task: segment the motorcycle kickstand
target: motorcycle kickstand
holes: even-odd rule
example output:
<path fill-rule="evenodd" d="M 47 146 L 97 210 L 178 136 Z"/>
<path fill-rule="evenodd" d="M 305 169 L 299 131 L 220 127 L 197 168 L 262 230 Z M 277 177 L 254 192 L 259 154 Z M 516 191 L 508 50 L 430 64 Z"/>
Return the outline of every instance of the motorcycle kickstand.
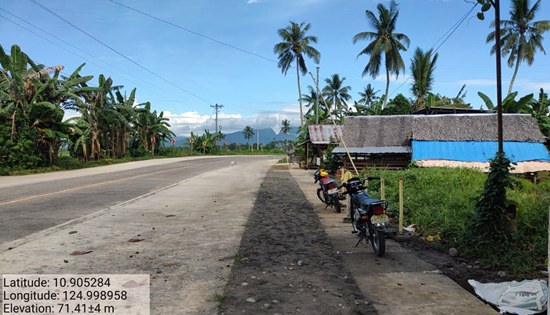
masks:
<path fill-rule="evenodd" d="M 355 247 L 359 247 L 358 246 L 364 238 L 366 242 L 368 245 L 368 240 L 363 236 L 359 236 L 359 239 L 355 246 Z"/>

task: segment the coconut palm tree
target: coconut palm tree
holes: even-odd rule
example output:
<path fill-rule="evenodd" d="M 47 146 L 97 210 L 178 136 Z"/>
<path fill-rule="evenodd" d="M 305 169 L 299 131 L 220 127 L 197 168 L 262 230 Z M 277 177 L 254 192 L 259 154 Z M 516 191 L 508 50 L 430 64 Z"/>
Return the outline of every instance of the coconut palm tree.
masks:
<path fill-rule="evenodd" d="M 326 102 L 322 100 L 324 95 L 318 95 L 314 87 L 308 85 L 309 94 L 302 94 L 302 101 L 306 102 L 305 106 L 309 108 L 305 115 L 308 121 L 308 122 L 317 123 L 325 121 L 329 116 L 329 111 L 326 106 Z"/>
<path fill-rule="evenodd" d="M 245 126 L 244 130 L 242 132 L 244 137 L 248 142 L 249 150 L 250 148 L 250 140 L 255 133 L 254 132 L 253 128 L 249 126 Z"/>
<path fill-rule="evenodd" d="M 280 131 L 284 133 L 285 135 L 285 142 L 287 141 L 286 136 L 289 132 L 291 128 L 290 123 L 291 122 L 287 119 L 285 119 L 281 121 L 282 125 Z"/>
<path fill-rule="evenodd" d="M 360 104 L 367 105 L 365 106 L 369 106 L 376 100 L 380 98 L 376 95 L 379 91 L 380 90 L 375 90 L 370 83 L 365 86 L 363 91 L 358 93 L 361 97 L 358 102 Z"/>
<path fill-rule="evenodd" d="M 402 58 L 400 52 L 407 50 L 410 42 L 409 38 L 404 34 L 395 32 L 397 18 L 399 13 L 396 2 L 392 0 L 389 5 L 389 9 L 381 3 L 377 4 L 378 18 L 371 10 L 366 10 L 366 18 L 369 25 L 373 27 L 373 31 L 361 32 L 357 34 L 353 37 L 353 43 L 363 40 L 369 41 L 366 47 L 361 50 L 358 56 L 365 54 L 369 56 L 370 58 L 362 73 L 363 77 L 368 74 L 374 79 L 379 75 L 382 62 L 383 59 L 386 73 L 386 83 L 385 96 L 383 106 L 385 107 L 388 101 L 388 97 L 390 78 L 390 74 L 394 74 L 398 77 L 401 70 L 405 71 L 405 66 Z"/>
<path fill-rule="evenodd" d="M 535 15 L 540 8 L 541 0 L 536 1 L 532 7 L 529 7 L 529 0 L 512 0 L 512 7 L 510 11 L 510 20 L 500 20 L 501 30 L 500 36 L 501 44 L 501 52 L 503 57 L 508 56 L 507 62 L 509 67 L 514 67 L 514 71 L 510 83 L 508 90 L 508 94 L 510 94 L 521 62 L 525 62 L 529 65 L 533 64 L 536 52 L 540 51 L 545 54 L 546 53 L 542 44 L 544 33 L 550 30 L 550 20 L 546 20 L 534 21 Z M 495 41 L 495 30 L 487 36 L 486 43 Z M 491 54 L 495 53 L 496 48 L 494 44 L 491 50 Z M 493 29 L 496 22 L 492 21 L 491 26 Z"/>
<path fill-rule="evenodd" d="M 411 88 L 413 94 L 416 98 L 415 102 L 415 106 L 417 110 L 423 107 L 425 100 L 433 85 L 435 65 L 438 58 L 438 53 L 433 54 L 433 48 L 425 52 L 421 49 L 417 48 L 411 61 L 410 69 L 412 74 L 413 82 Z"/>
<path fill-rule="evenodd" d="M 307 72 L 307 68 L 304 57 L 310 57 L 317 65 L 320 60 L 320 52 L 310 45 L 313 43 L 317 43 L 317 36 L 305 35 L 310 29 L 311 25 L 303 22 L 299 24 L 290 20 L 290 25 L 286 27 L 278 30 L 278 34 L 283 41 L 274 46 L 274 53 L 278 55 L 278 66 L 285 76 L 294 61 L 296 64 L 296 70 L 298 90 L 298 96 L 300 107 L 300 113 L 301 125 L 303 125 L 304 121 L 301 96 L 300 73 L 304 76 Z"/>
<path fill-rule="evenodd" d="M 333 106 L 334 106 L 333 110 L 337 117 L 339 117 L 348 112 L 349 109 L 347 103 L 351 98 L 350 92 L 351 88 L 350 86 L 344 86 L 345 77 L 340 78 L 339 74 L 334 74 L 329 78 L 325 79 L 326 86 L 324 87 L 322 92 L 325 99 L 330 100 Z"/>

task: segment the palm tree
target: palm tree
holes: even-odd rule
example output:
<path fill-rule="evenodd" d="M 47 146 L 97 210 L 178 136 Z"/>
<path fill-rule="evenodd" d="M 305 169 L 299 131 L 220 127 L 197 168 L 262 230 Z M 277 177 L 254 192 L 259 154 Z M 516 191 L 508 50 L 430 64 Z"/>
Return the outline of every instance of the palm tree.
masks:
<path fill-rule="evenodd" d="M 331 101 L 334 106 L 334 111 L 336 116 L 340 116 L 345 113 L 349 110 L 347 103 L 351 98 L 349 92 L 352 88 L 349 86 L 343 86 L 343 82 L 345 81 L 345 77 L 340 78 L 339 74 L 334 74 L 329 78 L 324 80 L 327 85 L 323 88 L 322 94 L 325 98 Z"/>
<path fill-rule="evenodd" d="M 425 52 L 421 49 L 417 48 L 411 61 L 410 69 L 412 74 L 413 82 L 411 89 L 414 96 L 416 97 L 415 104 L 416 109 L 419 110 L 424 105 L 425 99 L 431 90 L 434 78 L 435 65 L 438 58 L 438 53 L 433 54 L 433 48 Z"/>
<path fill-rule="evenodd" d="M 357 56 L 365 54 L 371 56 L 363 71 L 362 76 L 369 75 L 375 79 L 380 73 L 380 68 L 383 58 L 386 72 L 386 83 L 385 96 L 383 106 L 385 107 L 388 101 L 390 74 L 395 74 L 397 78 L 401 70 L 405 71 L 405 67 L 400 51 L 406 51 L 410 42 L 409 38 L 405 34 L 395 32 L 396 23 L 399 12 L 397 9 L 397 3 L 392 0 L 390 3 L 389 10 L 381 3 L 377 4 L 378 14 L 378 18 L 371 10 L 366 10 L 366 16 L 367 22 L 373 27 L 374 32 L 367 31 L 356 34 L 353 38 L 353 42 L 356 43 L 361 40 L 371 40 L 363 50 Z"/>
<path fill-rule="evenodd" d="M 253 128 L 249 126 L 245 126 L 244 130 L 242 132 L 245 139 L 247 139 L 249 148 L 250 150 L 250 140 L 255 133 L 254 132 Z"/>
<path fill-rule="evenodd" d="M 302 101 L 306 102 L 305 106 L 309 108 L 305 115 L 308 121 L 310 121 L 313 123 L 318 123 L 323 121 L 327 119 L 329 115 L 329 110 L 326 106 L 326 102 L 322 101 L 324 95 L 317 95 L 316 89 L 309 85 L 308 86 L 309 94 L 302 94 Z"/>
<path fill-rule="evenodd" d="M 287 141 L 286 136 L 289 132 L 291 128 L 290 123 L 291 122 L 287 119 L 285 119 L 281 122 L 282 124 L 280 131 L 284 133 L 285 135 L 285 142 Z"/>
<path fill-rule="evenodd" d="M 313 43 L 317 43 L 317 36 L 305 36 L 311 26 L 303 22 L 299 24 L 290 20 L 290 25 L 285 28 L 278 30 L 278 34 L 283 41 L 274 46 L 274 53 L 278 55 L 278 66 L 285 76 L 294 61 L 296 62 L 296 70 L 300 111 L 301 126 L 304 122 L 301 97 L 300 74 L 305 75 L 307 71 L 304 55 L 314 60 L 317 65 L 320 60 L 320 54 L 314 47 L 310 46 Z"/>
<path fill-rule="evenodd" d="M 540 7 L 541 0 L 536 1 L 533 6 L 529 9 L 529 0 L 512 0 L 512 8 L 510 12 L 511 20 L 500 20 L 501 30 L 500 36 L 501 44 L 501 50 L 503 57 L 508 56 L 508 67 L 514 67 L 514 71 L 509 85 L 508 94 L 510 94 L 521 62 L 527 62 L 528 65 L 533 65 L 535 53 L 539 50 L 545 54 L 546 53 L 542 44 L 543 34 L 550 29 L 550 20 L 533 21 L 536 13 Z M 495 41 L 495 30 L 487 36 L 486 43 Z M 494 44 L 491 50 L 491 54 L 495 53 L 496 48 Z M 491 27 L 494 28 L 496 22 L 492 21 Z"/>
<path fill-rule="evenodd" d="M 366 105 L 366 106 L 370 106 L 373 102 L 379 98 L 376 94 L 380 91 L 379 90 L 375 90 L 369 82 L 364 88 L 363 92 L 358 92 L 361 97 L 358 102 L 358 103 Z"/>

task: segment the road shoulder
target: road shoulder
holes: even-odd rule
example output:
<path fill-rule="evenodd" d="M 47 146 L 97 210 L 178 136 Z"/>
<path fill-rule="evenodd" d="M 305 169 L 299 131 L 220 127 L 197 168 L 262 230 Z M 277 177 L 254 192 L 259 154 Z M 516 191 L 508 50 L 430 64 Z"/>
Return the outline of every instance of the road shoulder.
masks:
<path fill-rule="evenodd" d="M 379 314 L 498 314 L 495 310 L 472 295 L 442 273 L 434 266 L 421 260 L 411 251 L 402 247 L 396 242 L 392 240 L 387 240 L 386 247 L 386 254 L 381 258 L 374 254 L 371 247 L 363 244 L 355 248 L 356 238 L 351 232 L 351 227 L 349 223 L 343 223 L 344 213 L 337 214 L 330 208 L 325 208 L 317 198 L 315 194 L 316 186 L 313 182 L 313 173 L 300 169 L 291 169 L 290 172 L 319 216 L 320 220 L 324 227 L 335 250 L 343 257 L 346 266 L 350 271 L 360 288 L 373 303 Z"/>

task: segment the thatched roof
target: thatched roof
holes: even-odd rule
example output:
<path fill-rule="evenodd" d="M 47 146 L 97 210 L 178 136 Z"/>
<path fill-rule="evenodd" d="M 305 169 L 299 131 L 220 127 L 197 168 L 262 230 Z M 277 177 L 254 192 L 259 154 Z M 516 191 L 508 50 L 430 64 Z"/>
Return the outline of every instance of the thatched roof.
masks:
<path fill-rule="evenodd" d="M 419 140 L 442 141 L 497 141 L 497 118 L 496 114 L 460 114 L 453 115 L 416 116 L 413 122 L 413 140 Z M 503 114 L 503 137 L 505 141 L 538 142 L 542 142 L 543 138 L 538 127 L 535 119 L 529 114 Z"/>
<path fill-rule="evenodd" d="M 348 147 L 379 147 L 406 146 L 410 145 L 410 141 L 412 134 L 412 120 L 415 116 L 407 115 L 396 115 L 394 116 L 358 116 L 345 118 L 343 139 Z"/>
<path fill-rule="evenodd" d="M 497 119 L 496 114 L 451 114 L 449 115 L 429 115 L 425 116 L 409 115 L 383 116 L 358 116 L 345 118 L 343 139 L 348 147 L 378 147 L 409 146 L 411 140 L 445 141 L 497 141 Z M 543 142 L 543 137 L 539 130 L 535 119 L 528 114 L 503 114 L 504 141 Z"/>

